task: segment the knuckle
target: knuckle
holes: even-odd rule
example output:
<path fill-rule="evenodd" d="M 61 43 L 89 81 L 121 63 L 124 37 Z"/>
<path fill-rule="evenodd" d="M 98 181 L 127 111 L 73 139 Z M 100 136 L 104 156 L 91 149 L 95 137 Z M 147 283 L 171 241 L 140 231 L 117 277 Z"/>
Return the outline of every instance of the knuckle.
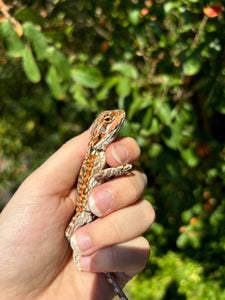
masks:
<path fill-rule="evenodd" d="M 112 246 L 111 248 L 110 246 L 111 253 L 110 257 L 113 268 L 115 266 L 117 266 L 119 265 L 119 260 L 118 255 L 117 248 Z"/>
<path fill-rule="evenodd" d="M 133 189 L 133 193 L 136 199 L 138 199 L 142 194 L 146 186 L 147 182 L 147 178 L 145 174 L 143 173 L 141 173 L 138 171 L 133 172 L 136 173 L 134 177 L 130 177 L 132 189 Z"/>
<path fill-rule="evenodd" d="M 123 227 L 121 225 L 121 220 L 112 217 L 111 219 L 110 217 L 109 225 L 111 229 L 111 235 L 112 241 L 116 241 L 117 242 L 123 240 L 124 232 Z"/>

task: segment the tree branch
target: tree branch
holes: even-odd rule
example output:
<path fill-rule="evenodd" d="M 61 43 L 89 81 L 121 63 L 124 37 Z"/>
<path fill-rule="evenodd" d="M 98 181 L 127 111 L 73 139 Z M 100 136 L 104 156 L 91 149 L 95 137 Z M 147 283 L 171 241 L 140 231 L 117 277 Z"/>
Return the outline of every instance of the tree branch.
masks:
<path fill-rule="evenodd" d="M 0 11 L 2 12 L 3 16 L 5 16 L 14 26 L 18 34 L 21 35 L 22 31 L 22 27 L 20 23 L 12 16 L 10 15 L 9 10 L 10 9 L 9 6 L 8 6 L 1 0 L 0 1 Z"/>

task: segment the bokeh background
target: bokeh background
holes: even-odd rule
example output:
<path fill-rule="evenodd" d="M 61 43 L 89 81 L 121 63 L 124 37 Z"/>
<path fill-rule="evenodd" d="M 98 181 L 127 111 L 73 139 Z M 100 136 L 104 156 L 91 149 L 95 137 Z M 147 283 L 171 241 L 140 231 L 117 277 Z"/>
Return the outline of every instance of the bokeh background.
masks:
<path fill-rule="evenodd" d="M 0 1 L 0 197 L 1 209 L 25 177 L 66 141 L 89 127 L 96 116 L 103 110 L 120 108 L 126 110 L 127 118 L 120 135 L 132 136 L 140 144 L 142 155 L 138 164 L 148 175 L 149 184 L 144 197 L 150 201 L 156 210 L 156 221 L 146 235 L 151 244 L 152 253 L 145 270 L 135 277 L 125 289 L 132 300 L 170 300 L 225 299 L 225 116 L 225 22 L 222 2 L 195 0 L 172 1 L 156 0 L 129 0 L 101 1 L 84 0 L 64 1 L 60 0 L 50 1 Z"/>

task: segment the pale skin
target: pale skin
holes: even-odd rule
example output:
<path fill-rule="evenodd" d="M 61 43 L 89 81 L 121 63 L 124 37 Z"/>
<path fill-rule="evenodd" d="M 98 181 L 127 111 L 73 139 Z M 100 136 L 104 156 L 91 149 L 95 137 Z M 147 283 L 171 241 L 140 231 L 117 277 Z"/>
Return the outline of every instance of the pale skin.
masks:
<path fill-rule="evenodd" d="M 0 216 L 0 282 L 1 300 L 14 299 L 18 300 L 31 299 L 42 300 L 58 299 L 101 300 L 111 299 L 115 295 L 105 276 L 102 272 L 116 272 L 118 281 L 123 287 L 127 281 L 144 268 L 150 253 L 150 247 L 148 241 L 140 235 L 151 226 L 154 219 L 154 211 L 149 202 L 140 198 L 147 184 L 146 175 L 139 171 L 132 171 L 131 175 L 122 176 L 111 180 L 95 188 L 91 192 L 93 210 L 101 214 L 100 218 L 78 229 L 73 235 L 82 254 L 79 261 L 80 268 L 84 271 L 77 271 L 72 258 L 72 251 L 64 235 L 64 231 L 74 211 L 74 204 L 76 200 L 74 182 L 76 182 L 80 167 L 86 152 L 90 131 L 88 130 L 65 144 L 42 165 L 25 180 L 4 209 Z M 136 142 L 130 138 L 121 138 L 109 145 L 106 151 L 107 164 L 113 167 L 120 165 L 119 160 L 123 163 L 131 163 L 137 160 L 140 154 L 140 150 Z M 112 196 L 111 203 L 109 196 L 108 205 L 104 202 L 106 194 Z"/>

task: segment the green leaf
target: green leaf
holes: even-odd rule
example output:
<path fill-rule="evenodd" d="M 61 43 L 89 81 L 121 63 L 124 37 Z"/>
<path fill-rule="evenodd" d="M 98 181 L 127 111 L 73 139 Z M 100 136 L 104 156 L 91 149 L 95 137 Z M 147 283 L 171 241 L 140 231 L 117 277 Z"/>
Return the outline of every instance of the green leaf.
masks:
<path fill-rule="evenodd" d="M 3 43 L 6 49 L 8 55 L 12 57 L 22 57 L 24 49 L 24 46 L 21 41 L 13 26 L 9 20 L 4 20 L 0 25 L 0 32 L 2 37 Z"/>
<path fill-rule="evenodd" d="M 162 101 L 158 100 L 157 99 L 156 104 L 158 116 L 162 123 L 166 125 L 169 125 L 171 121 L 172 111 L 170 107 L 166 102 L 162 103 L 160 102 Z"/>
<path fill-rule="evenodd" d="M 58 76 L 56 68 L 54 66 L 50 66 L 48 71 L 47 73 L 46 80 L 51 90 L 54 97 L 59 100 L 64 100 L 66 96 L 65 91 L 65 89 L 61 84 L 59 76 Z"/>
<path fill-rule="evenodd" d="M 141 105 L 143 101 L 143 100 L 140 96 L 136 96 L 133 100 L 129 108 L 128 114 L 128 118 L 131 119 L 132 119 L 135 113 L 141 109 Z"/>
<path fill-rule="evenodd" d="M 140 17 L 139 18 L 140 14 L 140 10 L 136 9 L 134 9 L 130 11 L 129 14 L 129 19 L 131 24 L 135 26 L 138 25 Z"/>
<path fill-rule="evenodd" d="M 178 248 L 183 249 L 188 243 L 188 237 L 186 233 L 182 234 L 177 238 L 177 239 L 176 243 Z"/>
<path fill-rule="evenodd" d="M 157 84 L 169 86 L 169 87 L 180 85 L 182 84 L 182 80 L 178 77 L 172 76 L 174 75 L 166 74 L 159 74 L 161 75 L 157 75 L 153 77 L 152 82 L 152 83 Z"/>
<path fill-rule="evenodd" d="M 156 134 L 160 131 L 160 125 L 158 119 L 158 118 L 153 117 L 151 124 L 151 126 L 148 132 L 149 135 Z"/>
<path fill-rule="evenodd" d="M 52 47 L 49 47 L 47 50 L 47 59 L 56 69 L 59 76 L 64 80 L 69 80 L 70 78 L 70 65 L 68 61 L 66 56 L 61 52 Z"/>
<path fill-rule="evenodd" d="M 43 17 L 41 17 L 37 10 L 32 9 L 28 7 L 26 7 L 16 12 L 14 17 L 18 20 L 20 21 L 27 22 L 31 22 L 35 24 L 43 25 L 45 20 Z"/>
<path fill-rule="evenodd" d="M 94 67 L 82 66 L 78 66 L 72 69 L 72 77 L 75 81 L 77 83 L 84 87 L 91 88 L 96 88 L 101 85 L 101 84 L 103 81 L 103 77 L 99 69 L 98 69 Z"/>
<path fill-rule="evenodd" d="M 124 75 L 125 76 L 129 77 L 130 78 L 137 79 L 138 75 L 137 69 L 134 66 L 134 65 L 127 63 L 122 62 L 118 62 L 114 64 L 111 69 L 113 71 L 117 71 Z"/>
<path fill-rule="evenodd" d="M 164 6 L 164 10 L 165 14 L 167 14 L 171 12 L 171 11 L 174 7 L 174 3 L 171 1 L 169 1 L 165 3 Z"/>
<path fill-rule="evenodd" d="M 71 89 L 72 95 L 73 93 L 73 97 L 77 102 L 78 104 L 85 108 L 87 108 L 89 105 L 88 100 L 85 95 L 85 93 L 81 86 L 80 86 L 77 84 L 73 84 L 73 85 Z"/>
<path fill-rule="evenodd" d="M 130 79 L 126 77 L 122 77 L 118 83 L 116 87 L 116 91 L 118 95 L 119 96 L 124 97 L 128 96 L 131 90 L 131 86 Z"/>
<path fill-rule="evenodd" d="M 187 57 L 183 63 L 183 71 L 185 76 L 192 76 L 196 74 L 200 71 L 201 67 L 201 62 L 199 56 L 196 54 L 193 54 L 188 57 L 188 59 Z"/>
<path fill-rule="evenodd" d="M 184 223 L 189 223 L 192 217 L 193 217 L 193 213 L 192 210 L 188 209 L 190 210 L 186 210 L 182 212 L 181 217 Z"/>
<path fill-rule="evenodd" d="M 145 109 L 145 111 L 142 122 L 143 128 L 149 128 L 150 125 L 152 121 L 153 113 L 153 109 L 154 108 L 150 107 L 149 108 L 148 107 L 146 111 Z"/>
<path fill-rule="evenodd" d="M 48 46 L 47 41 L 44 35 L 31 23 L 26 23 L 22 26 L 24 34 L 24 35 L 31 44 L 33 48 L 36 55 L 37 59 L 42 60 L 46 57 L 47 53 L 47 48 Z"/>
<path fill-rule="evenodd" d="M 163 234 L 164 230 L 164 228 L 160 223 L 154 222 L 151 227 L 151 229 L 155 234 L 159 236 Z"/>
<path fill-rule="evenodd" d="M 153 143 L 150 147 L 149 152 L 148 150 L 148 154 L 151 156 L 149 157 L 155 157 L 159 155 L 162 151 L 163 149 L 161 145 L 156 143 Z"/>
<path fill-rule="evenodd" d="M 188 237 L 190 245 L 195 249 L 198 249 L 200 247 L 201 243 L 201 241 L 198 234 L 195 233 L 197 232 L 191 231 L 189 232 L 188 233 Z"/>
<path fill-rule="evenodd" d="M 41 77 L 41 75 L 38 67 L 32 53 L 31 49 L 27 46 L 24 50 L 23 55 L 23 67 L 24 71 L 26 74 L 28 78 L 31 82 L 36 83 L 40 81 Z"/>
<path fill-rule="evenodd" d="M 174 125 L 169 127 L 171 128 L 166 127 L 163 133 L 163 139 L 166 145 L 170 148 L 174 150 L 179 150 L 180 148 L 181 140 L 181 136 L 180 132 L 179 127 L 176 126 L 176 123 L 175 125 L 173 124 Z"/>
<path fill-rule="evenodd" d="M 103 100 L 107 98 L 111 89 L 119 82 L 120 78 L 119 76 L 114 76 L 109 78 L 104 81 L 103 80 L 103 85 L 100 91 L 97 93 L 96 98 L 98 100 Z"/>
<path fill-rule="evenodd" d="M 199 160 L 195 153 L 192 149 L 186 149 L 181 152 L 181 155 L 183 159 L 187 164 L 190 167 L 196 167 L 198 165 L 199 161 Z"/>

